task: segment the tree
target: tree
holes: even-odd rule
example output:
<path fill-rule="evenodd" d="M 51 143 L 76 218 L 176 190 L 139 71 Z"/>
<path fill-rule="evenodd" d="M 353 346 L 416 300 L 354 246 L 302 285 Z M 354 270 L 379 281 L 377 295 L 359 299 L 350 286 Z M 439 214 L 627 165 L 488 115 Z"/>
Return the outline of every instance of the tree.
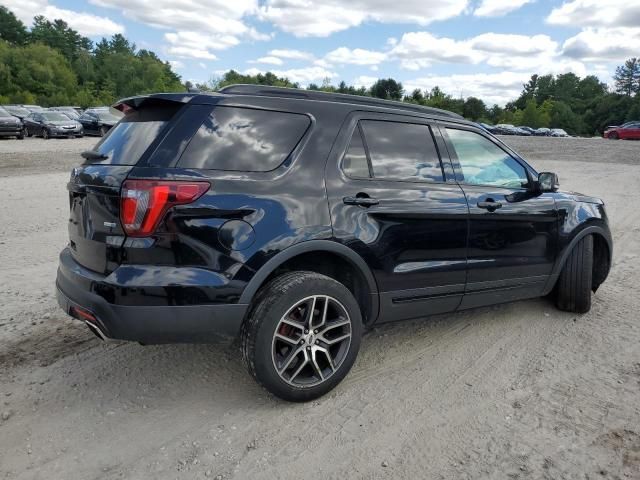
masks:
<path fill-rule="evenodd" d="M 469 97 L 464 101 L 463 108 L 463 116 L 468 119 L 475 121 L 477 121 L 481 118 L 485 117 L 487 113 L 486 105 L 483 101 L 475 97 Z"/>
<path fill-rule="evenodd" d="M 26 28 L 22 21 L 21 21 L 9 10 L 5 6 L 0 6 L 0 40 L 4 40 L 9 43 L 15 45 L 21 45 L 25 44 L 28 38 L 28 33 Z"/>
<path fill-rule="evenodd" d="M 92 42 L 87 38 L 82 36 L 76 31 L 70 28 L 67 23 L 62 20 L 55 20 L 52 22 L 41 16 L 36 16 L 31 30 L 31 42 L 39 42 L 59 51 L 70 61 L 74 61 L 79 55 L 81 51 L 89 51 L 92 47 Z"/>
<path fill-rule="evenodd" d="M 640 92 L 640 60 L 634 57 L 626 61 L 624 65 L 617 67 L 614 77 L 617 92 L 627 96 L 631 96 Z"/>
<path fill-rule="evenodd" d="M 402 84 L 391 78 L 386 79 L 379 79 L 371 86 L 370 90 L 371 96 L 383 99 L 400 100 L 402 99 L 404 90 Z"/>

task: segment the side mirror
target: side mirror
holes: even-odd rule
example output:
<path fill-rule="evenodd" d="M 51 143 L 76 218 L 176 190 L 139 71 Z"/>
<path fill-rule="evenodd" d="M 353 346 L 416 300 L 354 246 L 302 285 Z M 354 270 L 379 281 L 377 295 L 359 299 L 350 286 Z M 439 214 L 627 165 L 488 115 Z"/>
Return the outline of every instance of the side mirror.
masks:
<path fill-rule="evenodd" d="M 557 174 L 550 172 L 541 172 L 538 177 L 537 184 L 539 192 L 556 192 L 559 188 L 559 180 Z"/>

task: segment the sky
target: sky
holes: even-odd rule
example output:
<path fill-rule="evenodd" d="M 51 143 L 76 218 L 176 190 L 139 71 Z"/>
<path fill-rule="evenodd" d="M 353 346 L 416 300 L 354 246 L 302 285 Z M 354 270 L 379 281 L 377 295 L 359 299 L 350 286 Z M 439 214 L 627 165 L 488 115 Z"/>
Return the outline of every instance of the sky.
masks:
<path fill-rule="evenodd" d="M 616 67 L 632 56 L 640 56 L 640 0 L 362 0 L 313 2 L 306 0 L 2 0 L 27 26 L 38 13 L 50 19 L 61 18 L 82 34 L 94 40 L 120 32 L 141 48 L 153 50 L 164 60 L 169 61 L 183 80 L 201 83 L 230 69 L 252 74 L 270 71 L 306 86 L 311 82 L 321 84 L 326 77 L 335 85 L 341 81 L 358 86 L 370 86 L 376 79 L 391 77 L 402 82 L 407 93 L 416 88 L 431 90 L 436 85 L 455 97 L 477 96 L 489 104 L 503 104 L 516 98 L 532 74 L 575 72 L 578 76 L 593 75 L 610 84 Z"/>

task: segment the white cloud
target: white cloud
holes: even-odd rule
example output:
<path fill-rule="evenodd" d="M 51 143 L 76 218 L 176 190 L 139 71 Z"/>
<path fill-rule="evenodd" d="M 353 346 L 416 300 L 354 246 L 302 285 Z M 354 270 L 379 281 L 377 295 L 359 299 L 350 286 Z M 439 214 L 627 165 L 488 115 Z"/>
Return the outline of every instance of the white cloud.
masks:
<path fill-rule="evenodd" d="M 427 76 L 410 80 L 403 82 L 406 91 L 410 92 L 417 88 L 428 91 L 438 85 L 446 93 L 456 96 L 466 97 L 473 96 L 483 99 L 488 104 L 496 103 L 502 105 L 518 97 L 524 84 L 530 79 L 530 73 L 504 71 L 499 73 L 484 74 L 460 74 L 445 76 Z"/>
<path fill-rule="evenodd" d="M 546 19 L 547 23 L 555 25 L 588 27 L 636 27 L 640 26 L 640 3 L 636 0 L 627 1 L 619 0 L 570 0 L 564 2 L 560 7 L 554 8 Z"/>
<path fill-rule="evenodd" d="M 183 57 L 200 58 L 212 60 L 217 57 L 210 50 L 220 50 L 236 46 L 244 40 L 255 41 L 266 41 L 272 36 L 259 32 L 245 23 L 244 17 L 256 13 L 258 7 L 257 0 L 235 0 L 231 2 L 223 0 L 208 0 L 204 2 L 196 0 L 134 0 L 90 0 L 90 2 L 101 7 L 118 9 L 126 17 L 156 28 L 172 30 L 164 36 L 169 44 L 168 50 L 169 54 Z M 197 44 L 195 38 L 204 40 L 204 44 Z"/>
<path fill-rule="evenodd" d="M 272 23 L 284 31 L 299 37 L 315 36 L 322 37 L 359 25 L 366 21 L 386 23 L 411 23 L 423 25 L 457 16 L 463 13 L 467 7 L 469 0 L 407 0 L 401 5 L 383 0 L 353 0 L 347 3 L 339 0 L 329 0 L 321 3 L 310 0 L 268 0 L 260 7 L 259 14 L 260 18 Z"/>
<path fill-rule="evenodd" d="M 275 49 L 268 52 L 269 55 L 281 58 L 295 60 L 311 60 L 315 57 L 311 53 L 303 51 L 292 49 Z"/>
<path fill-rule="evenodd" d="M 346 47 L 340 47 L 330 52 L 323 58 L 330 63 L 361 65 L 376 65 L 385 60 L 387 54 L 380 52 L 357 48 L 355 49 L 350 49 Z"/>
<path fill-rule="evenodd" d="M 27 25 L 32 25 L 33 17 L 41 15 L 50 20 L 58 19 L 62 19 L 72 28 L 77 31 L 82 35 L 91 37 L 102 36 L 110 36 L 119 33 L 124 33 L 125 29 L 124 26 L 113 21 L 107 17 L 103 17 L 84 12 L 79 12 L 66 9 L 62 9 L 49 4 L 47 0 L 32 0 L 28 1 L 20 0 L 3 0 L 3 5 L 8 8 L 21 20 Z"/>
<path fill-rule="evenodd" d="M 502 16 L 520 8 L 526 4 L 535 0 L 482 0 L 482 2 L 478 8 L 474 12 L 474 16 L 485 17 L 491 17 Z"/>
<path fill-rule="evenodd" d="M 185 66 L 183 62 L 178 60 L 169 60 L 168 62 L 174 70 L 183 69 Z"/>
<path fill-rule="evenodd" d="M 214 60 L 218 57 L 211 50 L 222 50 L 236 45 L 240 43 L 239 39 L 233 35 L 219 34 L 206 35 L 201 33 L 189 31 L 165 33 L 164 37 L 169 45 L 167 52 L 171 55 L 178 56 L 184 58 L 192 58 Z"/>
<path fill-rule="evenodd" d="M 587 28 L 576 35 L 566 40 L 563 46 L 563 54 L 567 57 L 592 62 L 603 61 L 607 62 L 620 61 L 638 55 L 640 42 L 640 28 L 622 28 Z"/>
<path fill-rule="evenodd" d="M 401 39 L 388 53 L 389 58 L 399 60 L 402 68 L 409 70 L 419 70 L 430 66 L 435 63 L 450 63 L 466 65 L 481 64 L 505 69 L 530 71 L 538 69 L 545 71 L 550 71 L 568 62 L 560 57 L 559 44 L 546 35 L 536 35 L 532 36 L 509 34 L 486 33 L 466 39 L 458 40 L 445 37 L 437 37 L 428 32 L 408 32 L 403 35 Z"/>
<path fill-rule="evenodd" d="M 354 79 L 353 84 L 356 87 L 363 87 L 368 88 L 372 86 L 378 79 L 378 77 L 368 76 L 359 76 Z"/>
<path fill-rule="evenodd" d="M 276 70 L 269 69 L 270 72 L 280 77 L 285 77 L 294 82 L 297 82 L 305 86 L 310 83 L 320 83 L 326 78 L 331 79 L 337 77 L 336 73 L 324 68 L 316 66 L 310 66 L 310 67 L 281 70 L 275 69 Z M 265 73 L 265 71 L 257 68 L 246 69 L 244 73 L 248 75 L 256 75 L 259 73 Z"/>
<path fill-rule="evenodd" d="M 272 65 L 276 65 L 278 66 L 283 65 L 284 62 L 281 58 L 273 56 L 265 56 L 249 62 L 251 63 L 268 64 Z"/>

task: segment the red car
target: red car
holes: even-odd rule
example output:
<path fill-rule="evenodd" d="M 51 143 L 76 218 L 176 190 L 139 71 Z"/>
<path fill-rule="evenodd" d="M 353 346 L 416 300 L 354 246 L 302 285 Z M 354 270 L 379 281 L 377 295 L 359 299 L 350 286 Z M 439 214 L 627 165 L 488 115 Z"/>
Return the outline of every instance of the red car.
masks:
<path fill-rule="evenodd" d="M 633 122 L 628 122 L 620 126 L 611 126 L 606 129 L 604 133 L 604 138 L 615 139 L 613 140 L 622 139 L 635 139 L 640 140 L 640 121 L 631 121 Z"/>

